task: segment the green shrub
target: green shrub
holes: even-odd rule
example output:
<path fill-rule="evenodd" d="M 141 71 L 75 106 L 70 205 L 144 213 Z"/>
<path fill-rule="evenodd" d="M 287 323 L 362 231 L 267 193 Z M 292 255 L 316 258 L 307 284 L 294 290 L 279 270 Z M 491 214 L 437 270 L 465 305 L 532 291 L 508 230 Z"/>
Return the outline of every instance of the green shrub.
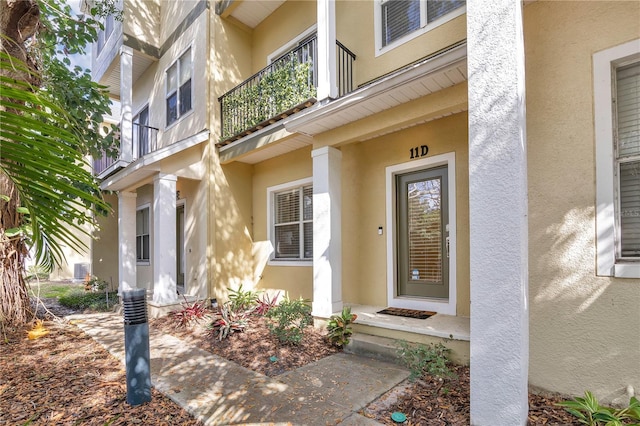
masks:
<path fill-rule="evenodd" d="M 117 292 L 108 293 L 108 294 L 101 292 L 87 292 L 80 290 L 75 290 L 59 297 L 59 301 L 61 305 L 72 309 L 83 310 L 101 311 L 102 312 L 111 310 L 111 308 L 118 302 Z"/>
<path fill-rule="evenodd" d="M 357 318 L 357 314 L 351 314 L 351 307 L 345 306 L 342 311 L 341 315 L 334 315 L 330 317 L 327 326 L 328 333 L 327 337 L 330 342 L 336 346 L 341 347 L 349 343 L 349 338 L 353 332 L 352 332 L 350 324 Z"/>
<path fill-rule="evenodd" d="M 592 426 L 600 425 L 611 426 L 620 426 L 628 424 L 635 425 L 640 424 L 640 402 L 636 397 L 631 397 L 628 407 L 617 409 L 601 406 L 596 398 L 590 391 L 585 391 L 585 398 L 577 397 L 572 400 L 559 403 L 557 405 L 565 408 L 568 412 L 577 417 L 580 423 Z"/>
<path fill-rule="evenodd" d="M 294 300 L 285 299 L 277 306 L 269 310 L 265 316 L 269 319 L 268 326 L 271 333 L 276 336 L 281 343 L 290 344 L 300 344 L 304 336 L 304 329 L 313 323 L 313 319 L 311 315 L 311 308 L 308 304 L 308 301 L 302 299 Z"/>
<path fill-rule="evenodd" d="M 94 292 L 105 291 L 109 285 L 107 281 L 102 279 L 95 276 L 89 278 L 89 279 L 85 281 L 85 290 Z"/>
<path fill-rule="evenodd" d="M 454 376 L 448 366 L 448 353 L 450 350 L 440 343 L 427 345 L 419 344 L 411 344 L 405 341 L 400 341 L 397 349 L 397 353 L 401 361 L 410 371 L 410 375 L 409 379 L 412 381 L 426 374 L 429 374 L 438 377 L 450 377 Z"/>
<path fill-rule="evenodd" d="M 245 311 L 250 311 L 256 307 L 259 293 L 258 291 L 247 290 L 243 290 L 242 283 L 236 291 L 228 287 L 230 305 L 229 309 L 234 312 Z"/>

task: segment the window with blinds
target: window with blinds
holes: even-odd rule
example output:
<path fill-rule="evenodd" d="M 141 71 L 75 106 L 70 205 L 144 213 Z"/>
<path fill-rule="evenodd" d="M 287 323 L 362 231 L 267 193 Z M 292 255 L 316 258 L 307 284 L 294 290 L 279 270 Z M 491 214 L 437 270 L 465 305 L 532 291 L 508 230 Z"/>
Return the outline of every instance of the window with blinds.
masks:
<path fill-rule="evenodd" d="M 304 186 L 274 193 L 274 225 L 274 246 L 276 259 L 294 259 L 311 260 L 313 255 L 313 242 L 312 203 L 313 195 L 312 186 Z"/>
<path fill-rule="evenodd" d="M 381 0 L 380 4 L 382 40 L 382 47 L 383 47 L 436 21 L 454 11 L 462 7 L 467 3 L 463 0 Z"/>
<path fill-rule="evenodd" d="M 640 62 L 616 68 L 616 104 L 615 108 L 616 116 L 616 162 L 615 169 L 618 173 L 616 193 L 617 199 L 617 229 L 616 254 L 618 259 L 640 259 Z"/>
<path fill-rule="evenodd" d="M 136 211 L 136 260 L 139 262 L 145 262 L 150 260 L 150 244 L 149 221 L 150 208 L 146 207 Z"/>

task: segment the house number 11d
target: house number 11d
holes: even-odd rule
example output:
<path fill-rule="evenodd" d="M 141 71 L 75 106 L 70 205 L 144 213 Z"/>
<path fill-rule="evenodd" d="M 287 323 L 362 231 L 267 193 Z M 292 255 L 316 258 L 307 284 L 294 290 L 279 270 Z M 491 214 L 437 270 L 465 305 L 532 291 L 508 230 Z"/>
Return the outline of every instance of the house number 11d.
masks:
<path fill-rule="evenodd" d="M 423 157 L 427 155 L 429 149 L 427 145 L 422 145 L 419 147 L 415 147 L 410 149 L 410 159 L 413 159 Z"/>

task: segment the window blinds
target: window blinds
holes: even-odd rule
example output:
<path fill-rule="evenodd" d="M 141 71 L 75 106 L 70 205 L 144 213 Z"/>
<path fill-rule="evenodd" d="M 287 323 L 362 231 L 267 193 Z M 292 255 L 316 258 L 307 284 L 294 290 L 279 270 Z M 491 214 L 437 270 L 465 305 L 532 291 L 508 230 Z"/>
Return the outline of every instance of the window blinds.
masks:
<path fill-rule="evenodd" d="M 619 257 L 624 258 L 640 258 L 640 62 L 618 68 L 616 72 L 616 103 L 617 137 L 616 142 L 618 181 Z"/>
<path fill-rule="evenodd" d="M 466 2 L 463 0 L 443 0 L 441 1 L 431 0 L 427 2 L 427 23 L 430 23 L 460 7 L 464 6 Z"/>
<path fill-rule="evenodd" d="M 382 40 L 382 47 L 386 46 L 396 40 L 433 22 L 466 4 L 465 0 L 381 0 Z"/>
<path fill-rule="evenodd" d="M 311 185 L 275 194 L 274 200 L 275 204 L 275 221 L 274 225 L 275 239 L 275 258 L 308 259 L 312 257 L 313 239 L 312 218 L 313 211 L 312 201 L 313 193 Z"/>
<path fill-rule="evenodd" d="M 420 28 L 420 0 L 388 0 L 381 2 L 382 11 L 382 45 L 385 46 L 407 34 Z"/>
<path fill-rule="evenodd" d="M 409 281 L 442 282 L 442 249 L 443 245 L 441 199 L 441 178 L 436 178 L 407 184 L 407 200 L 409 259 Z"/>

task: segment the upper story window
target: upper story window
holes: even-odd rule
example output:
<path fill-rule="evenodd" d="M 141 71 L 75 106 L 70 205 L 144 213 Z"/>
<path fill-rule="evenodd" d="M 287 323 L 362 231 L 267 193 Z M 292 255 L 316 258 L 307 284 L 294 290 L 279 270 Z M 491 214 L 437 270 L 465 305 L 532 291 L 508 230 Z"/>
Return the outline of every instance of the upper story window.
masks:
<path fill-rule="evenodd" d="M 466 1 L 462 0 L 377 0 L 376 5 L 376 45 L 379 50 L 385 50 L 419 35 L 451 19 L 464 13 Z"/>
<path fill-rule="evenodd" d="M 166 71 L 166 124 L 168 126 L 175 122 L 181 117 L 192 109 L 192 76 L 193 72 L 191 47 L 189 48 Z"/>
<path fill-rule="evenodd" d="M 114 15 L 108 15 L 104 20 L 103 24 L 103 28 L 98 31 L 97 46 L 97 53 L 99 54 L 102 50 L 113 31 L 115 22 L 114 21 Z"/>
<path fill-rule="evenodd" d="M 309 180 L 305 180 L 269 189 L 269 203 L 271 207 L 272 217 L 270 225 L 271 238 L 274 248 L 273 259 L 278 260 L 312 260 L 313 254 L 313 190 Z"/>
<path fill-rule="evenodd" d="M 596 154 L 596 225 L 597 271 L 598 275 L 628 278 L 640 278 L 640 119 L 640 39 L 632 41 L 597 53 L 593 55 L 594 77 L 594 94 Z"/>
<path fill-rule="evenodd" d="M 141 208 L 136 211 L 136 258 L 137 262 L 145 263 L 150 261 L 150 229 L 149 225 L 150 215 L 150 209 L 149 205 Z"/>

